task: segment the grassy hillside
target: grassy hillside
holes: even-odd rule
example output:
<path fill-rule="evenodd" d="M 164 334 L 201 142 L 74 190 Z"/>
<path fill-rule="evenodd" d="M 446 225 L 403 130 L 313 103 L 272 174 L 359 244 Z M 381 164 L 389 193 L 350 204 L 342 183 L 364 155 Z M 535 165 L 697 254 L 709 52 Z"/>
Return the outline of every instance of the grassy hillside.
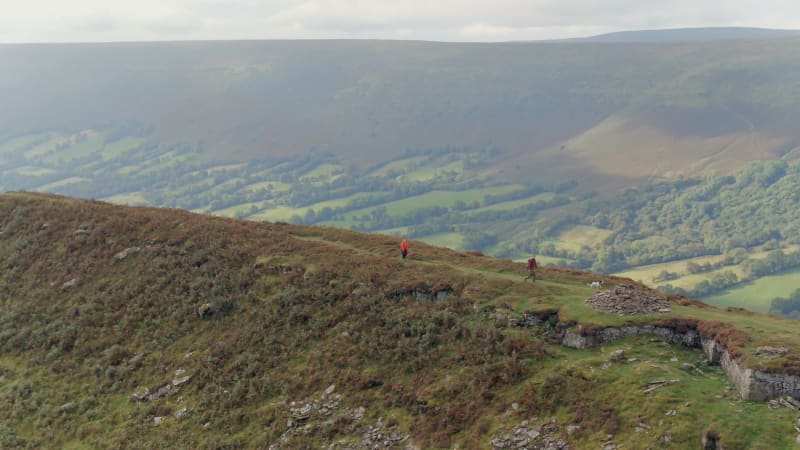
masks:
<path fill-rule="evenodd" d="M 714 429 L 728 448 L 790 448 L 795 440 L 795 411 L 739 400 L 718 368 L 704 364 L 700 352 L 644 336 L 618 341 L 592 350 L 570 350 L 553 341 L 554 328 L 514 328 L 508 323 L 525 312 L 554 313 L 562 325 L 582 328 L 639 323 L 686 323 L 687 318 L 725 330 L 730 339 L 717 335 L 749 365 L 792 373 L 800 353 L 800 336 L 788 320 L 734 310 L 725 311 L 674 296 L 668 313 L 623 317 L 592 310 L 583 300 L 595 292 L 585 284 L 597 274 L 546 267 L 535 284 L 522 282 L 523 264 L 465 254 L 412 241 L 409 261 L 399 260 L 396 238 L 334 229 L 217 218 L 175 210 L 125 207 L 39 194 L 12 193 L 0 196 L 0 444 L 5 448 L 149 448 L 318 448 L 331 443 L 337 448 L 367 448 L 387 440 L 398 448 L 412 443 L 421 448 L 484 448 L 523 427 L 536 442 L 561 441 L 573 448 L 598 448 L 611 441 L 626 448 L 697 447 L 701 433 Z M 765 344 L 787 346 L 789 353 L 769 362 L 754 356 L 753 349 Z M 609 353 L 621 348 L 631 360 L 610 364 Z M 653 380 L 670 380 L 648 394 L 644 392 Z M 604 276 L 608 286 L 630 281 Z M 696 364 L 700 371 L 682 371 L 682 363 Z"/>

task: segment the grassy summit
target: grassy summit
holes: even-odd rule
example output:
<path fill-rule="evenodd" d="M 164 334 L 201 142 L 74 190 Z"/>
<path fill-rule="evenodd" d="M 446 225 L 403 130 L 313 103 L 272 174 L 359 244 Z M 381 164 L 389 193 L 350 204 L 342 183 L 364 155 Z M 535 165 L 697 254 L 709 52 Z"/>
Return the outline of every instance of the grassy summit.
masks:
<path fill-rule="evenodd" d="M 670 313 L 622 317 L 593 310 L 583 301 L 596 292 L 585 283 L 597 277 L 587 272 L 545 267 L 536 284 L 523 283 L 523 264 L 466 254 L 411 241 L 409 261 L 400 261 L 398 239 L 328 228 L 252 222 L 203 216 L 177 210 L 124 207 L 47 195 L 13 193 L 0 196 L 0 447 L 57 448 L 323 448 L 366 448 L 387 443 L 397 448 L 481 448 L 502 447 L 523 429 L 531 447 L 547 442 L 588 449 L 613 444 L 626 448 L 697 447 L 702 433 L 714 429 L 727 448 L 790 448 L 795 440 L 796 411 L 769 408 L 767 403 L 742 402 L 718 367 L 706 365 L 701 351 L 674 345 L 654 336 L 635 336 L 583 351 L 564 348 L 557 337 L 561 327 L 589 334 L 604 327 L 635 323 L 694 326 L 728 346 L 747 366 L 794 374 L 800 339 L 792 321 L 757 314 L 716 309 L 681 297 L 670 298 Z M 532 311 L 552 321 L 538 328 L 511 327 L 515 320 Z M 766 345 L 787 347 L 789 353 L 771 360 L 754 355 L 754 349 Z M 606 288 L 631 281 L 606 276 Z M 613 350 L 624 350 L 622 362 L 610 362 Z"/>

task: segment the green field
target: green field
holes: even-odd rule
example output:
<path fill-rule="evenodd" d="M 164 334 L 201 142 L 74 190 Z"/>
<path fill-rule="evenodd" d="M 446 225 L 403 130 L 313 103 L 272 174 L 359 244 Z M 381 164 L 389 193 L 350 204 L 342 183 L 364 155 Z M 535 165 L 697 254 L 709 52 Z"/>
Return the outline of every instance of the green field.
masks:
<path fill-rule="evenodd" d="M 411 165 L 421 163 L 428 158 L 420 155 L 419 157 L 415 157 L 396 160 L 386 164 L 366 174 L 366 176 L 373 177 L 386 177 L 391 172 L 396 172 L 403 173 L 408 172 Z"/>
<path fill-rule="evenodd" d="M 146 138 L 130 137 L 126 137 L 119 140 L 105 144 L 100 152 L 101 157 L 105 161 L 110 161 L 123 155 L 147 142 Z"/>
<path fill-rule="evenodd" d="M 592 248 L 601 243 L 609 236 L 613 233 L 612 231 L 591 226 L 579 225 L 570 228 L 561 233 L 555 243 L 556 247 L 560 249 L 564 249 L 575 252 L 579 252 L 584 247 Z"/>
<path fill-rule="evenodd" d="M 388 215 L 396 217 L 411 213 L 416 210 L 429 207 L 438 206 L 452 208 L 458 201 L 469 202 L 475 201 L 483 202 L 488 195 L 506 194 L 519 189 L 519 185 L 507 185 L 460 191 L 445 191 L 439 190 L 386 203 L 382 205 L 346 212 L 344 220 L 324 222 L 325 225 L 338 226 L 352 226 L 357 219 L 365 215 L 369 216 L 375 209 L 385 207 Z M 353 216 L 357 217 L 354 221 Z"/>
<path fill-rule="evenodd" d="M 428 167 L 424 167 L 414 171 L 406 173 L 397 177 L 397 181 L 408 182 L 422 182 L 439 178 L 443 176 L 454 174 L 460 174 L 464 169 L 464 161 L 456 161 L 440 166 L 435 162 L 431 162 Z"/>
<path fill-rule="evenodd" d="M 48 164 L 57 164 L 87 157 L 96 152 L 100 151 L 103 147 L 105 139 L 102 133 L 92 131 L 82 132 L 80 142 L 76 142 L 77 138 L 73 135 L 73 144 L 61 150 L 57 150 L 44 156 L 42 160 Z"/>
<path fill-rule="evenodd" d="M 553 193 L 543 193 L 527 198 L 496 203 L 466 211 L 467 215 L 492 211 L 507 211 L 537 203 L 547 201 L 552 199 L 554 195 Z"/>
<path fill-rule="evenodd" d="M 302 217 L 310 210 L 318 212 L 327 207 L 333 209 L 345 206 L 352 201 L 368 197 L 376 193 L 359 193 L 348 196 L 331 200 L 320 202 L 304 207 L 295 208 L 283 205 L 273 205 L 247 218 L 254 220 L 275 221 L 288 221 L 291 217 L 296 215 Z M 229 209 L 215 212 L 214 214 L 229 215 L 223 212 Z"/>
<path fill-rule="evenodd" d="M 453 232 L 444 232 L 424 236 L 417 239 L 433 245 L 446 247 L 454 249 L 464 249 L 464 238 L 461 233 Z"/>
<path fill-rule="evenodd" d="M 725 307 L 729 306 L 740 307 L 759 312 L 769 312 L 771 299 L 778 297 L 788 298 L 795 290 L 800 289 L 800 269 L 795 269 L 778 274 L 765 276 L 753 281 L 741 284 L 717 294 L 705 297 L 701 300 L 719 307 Z"/>
<path fill-rule="evenodd" d="M 291 188 L 291 184 L 285 183 L 278 181 L 264 181 L 262 182 L 254 183 L 243 187 L 242 190 L 249 192 L 254 192 L 263 189 L 269 190 L 274 193 L 283 192 L 289 191 Z"/>
<path fill-rule="evenodd" d="M 323 163 L 300 176 L 300 181 L 327 180 L 331 180 L 341 176 L 345 169 L 342 165 L 329 163 Z"/>
<path fill-rule="evenodd" d="M 715 264 L 723 260 L 725 256 L 719 255 L 708 255 L 699 257 L 656 264 L 641 266 L 628 270 L 616 273 L 613 275 L 632 279 L 650 285 L 654 283 L 653 279 L 663 271 L 674 273 L 681 275 L 688 275 L 687 268 L 687 263 L 695 263 L 699 265 L 708 264 Z M 676 284 L 671 281 L 670 284 Z"/>

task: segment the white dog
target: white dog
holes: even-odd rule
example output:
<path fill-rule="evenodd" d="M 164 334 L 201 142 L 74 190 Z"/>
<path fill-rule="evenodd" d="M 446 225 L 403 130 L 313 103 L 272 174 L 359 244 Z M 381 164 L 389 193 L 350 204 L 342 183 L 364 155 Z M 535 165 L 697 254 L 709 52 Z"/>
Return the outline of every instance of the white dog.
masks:
<path fill-rule="evenodd" d="M 587 286 L 597 289 L 603 288 L 602 287 L 605 281 L 600 280 L 598 281 L 593 281 L 589 283 L 587 283 Z"/>

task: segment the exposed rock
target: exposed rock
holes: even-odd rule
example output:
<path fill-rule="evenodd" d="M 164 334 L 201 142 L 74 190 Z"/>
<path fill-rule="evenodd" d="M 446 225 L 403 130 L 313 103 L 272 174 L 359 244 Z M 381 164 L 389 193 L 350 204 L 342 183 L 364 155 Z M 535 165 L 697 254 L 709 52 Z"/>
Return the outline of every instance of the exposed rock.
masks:
<path fill-rule="evenodd" d="M 360 421 L 364 417 L 366 410 L 365 406 L 360 406 L 353 412 L 352 416 L 354 421 Z"/>
<path fill-rule="evenodd" d="M 185 369 L 181 368 L 177 369 L 176 368 L 174 375 L 176 377 L 180 377 L 184 372 L 185 374 Z"/>
<path fill-rule="evenodd" d="M 653 334 L 661 337 L 672 343 L 685 345 L 689 347 L 700 347 L 701 343 L 700 337 L 697 331 L 691 329 L 681 332 L 665 327 L 657 327 L 650 325 L 637 326 L 611 327 L 602 329 L 591 334 L 586 333 L 584 328 L 580 328 L 576 331 L 565 331 L 562 337 L 562 345 L 572 348 L 583 349 L 593 347 L 622 338 L 633 335 L 648 334 Z"/>
<path fill-rule="evenodd" d="M 65 291 L 74 287 L 78 285 L 79 280 L 78 278 L 74 278 L 62 284 L 61 289 Z"/>
<path fill-rule="evenodd" d="M 630 284 L 621 284 L 612 289 L 599 292 L 585 301 L 594 308 L 601 311 L 622 315 L 645 314 L 660 312 L 669 312 L 669 301 L 658 295 L 655 291 L 649 290 Z"/>
<path fill-rule="evenodd" d="M 683 363 L 682 366 L 682 370 L 683 370 L 688 373 L 689 373 L 693 372 L 696 368 L 693 364 L 687 363 Z"/>
<path fill-rule="evenodd" d="M 77 229 L 73 234 L 73 236 L 86 236 L 90 234 L 90 233 L 88 230 L 84 229 Z"/>
<path fill-rule="evenodd" d="M 498 328 L 502 328 L 508 326 L 510 322 L 509 321 L 509 317 L 505 314 L 499 313 L 495 313 L 493 317 L 495 324 Z"/>
<path fill-rule="evenodd" d="M 174 417 L 177 419 L 180 419 L 186 415 L 188 411 L 188 407 L 185 407 L 180 409 L 174 413 Z"/>
<path fill-rule="evenodd" d="M 762 401 L 781 397 L 785 395 L 795 398 L 800 398 L 800 376 L 768 373 L 744 367 L 732 357 L 725 347 L 713 340 L 704 340 L 701 345 L 710 362 L 719 364 L 730 380 L 738 389 L 743 399 L 748 400 Z"/>
<path fill-rule="evenodd" d="M 754 353 L 757 356 L 771 359 L 783 356 L 788 353 L 788 348 L 784 347 L 777 347 L 763 346 L 757 348 Z"/>
<path fill-rule="evenodd" d="M 156 416 L 155 418 L 154 416 L 154 424 L 155 426 L 159 426 L 162 422 L 164 418 L 165 417 L 160 416 Z"/>
<path fill-rule="evenodd" d="M 166 396 L 171 392 L 172 386 L 168 384 L 161 387 L 154 393 L 147 395 L 146 399 L 149 401 L 154 401 Z"/>
<path fill-rule="evenodd" d="M 130 253 L 137 252 L 141 250 L 141 248 L 139 247 L 130 247 L 114 255 L 115 260 L 119 261 L 124 259 L 128 257 Z"/>
<path fill-rule="evenodd" d="M 132 400 L 139 402 L 140 402 L 146 399 L 150 394 L 149 389 L 145 387 L 142 391 L 136 392 L 131 396 Z"/>
<path fill-rule="evenodd" d="M 330 385 L 324 392 L 324 396 L 328 396 L 332 394 L 335 390 L 335 385 Z"/>
<path fill-rule="evenodd" d="M 515 427 L 504 431 L 490 439 L 490 444 L 494 450 L 509 449 L 534 449 L 565 450 L 569 449 L 568 443 L 559 437 L 559 427 L 556 423 L 554 418 L 538 424 L 535 424 L 533 420 L 529 421 L 525 420 Z M 567 428 L 568 433 L 572 433 L 579 428 L 575 425 L 569 425 Z"/>
<path fill-rule="evenodd" d="M 183 384 L 189 381 L 191 377 L 192 376 L 185 376 L 179 378 L 173 379 L 172 383 L 174 386 L 178 386 Z"/>
<path fill-rule="evenodd" d="M 623 362 L 626 358 L 626 357 L 623 350 L 619 349 L 612 352 L 610 357 L 610 361 L 615 362 Z"/>

